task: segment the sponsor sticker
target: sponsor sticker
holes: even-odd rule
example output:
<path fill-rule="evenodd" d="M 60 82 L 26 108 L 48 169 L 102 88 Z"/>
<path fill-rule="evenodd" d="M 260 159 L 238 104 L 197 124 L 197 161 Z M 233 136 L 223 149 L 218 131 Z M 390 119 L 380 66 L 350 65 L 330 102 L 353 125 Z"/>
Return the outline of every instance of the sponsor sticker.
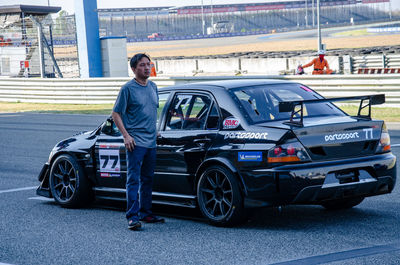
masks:
<path fill-rule="evenodd" d="M 262 152 L 238 152 L 238 161 L 256 161 L 261 162 L 262 160 Z"/>
<path fill-rule="evenodd" d="M 304 90 L 308 92 L 312 92 L 313 91 L 309 88 L 303 85 L 299 86 Z"/>
<path fill-rule="evenodd" d="M 353 132 L 349 133 L 337 133 L 333 134 L 325 135 L 325 142 L 335 141 L 340 140 L 357 139 L 360 138 L 358 132 Z"/>
<path fill-rule="evenodd" d="M 225 134 L 224 139 L 267 139 L 267 137 L 268 133 L 266 132 L 261 133 L 259 132 L 229 132 Z"/>
<path fill-rule="evenodd" d="M 233 117 L 230 117 L 226 118 L 223 122 L 223 129 L 233 129 L 237 128 L 240 124 L 240 121 L 237 119 Z"/>
<path fill-rule="evenodd" d="M 105 178 L 112 177 L 120 177 L 120 174 L 115 173 L 101 172 L 100 175 L 102 177 L 107 177 Z"/>
<path fill-rule="evenodd" d="M 374 137 L 378 137 L 377 136 L 376 132 L 375 134 L 373 128 L 366 128 L 358 131 L 348 132 L 343 132 L 328 134 L 324 136 L 324 138 L 325 142 L 344 141 L 348 141 L 360 139 L 365 139 L 367 140 L 374 139 Z"/>
<path fill-rule="evenodd" d="M 119 146 L 117 145 L 113 145 L 108 144 L 104 145 L 99 145 L 99 148 L 108 148 L 106 149 L 111 148 L 119 148 Z"/>

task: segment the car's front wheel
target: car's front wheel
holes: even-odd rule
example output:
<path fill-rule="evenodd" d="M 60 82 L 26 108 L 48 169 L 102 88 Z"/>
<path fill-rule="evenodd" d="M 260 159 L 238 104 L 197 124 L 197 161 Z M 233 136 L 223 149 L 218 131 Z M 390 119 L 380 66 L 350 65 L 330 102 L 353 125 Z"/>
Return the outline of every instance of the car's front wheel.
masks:
<path fill-rule="evenodd" d="M 348 209 L 353 207 L 361 203 L 364 199 L 364 197 L 358 197 L 356 198 L 339 199 L 335 200 L 327 201 L 321 204 L 323 207 L 329 210 L 333 210 Z"/>
<path fill-rule="evenodd" d="M 81 167 L 78 163 L 75 158 L 70 155 L 65 154 L 60 156 L 53 162 L 50 173 L 50 186 L 51 192 L 56 202 L 62 206 L 71 208 L 80 207 L 85 205 L 89 202 L 91 197 L 89 181 L 86 177 Z"/>
<path fill-rule="evenodd" d="M 243 204 L 243 199 L 238 182 L 234 175 L 227 169 L 223 167 L 215 165 L 208 168 L 204 171 L 199 180 L 197 190 L 198 201 L 199 207 L 203 215 L 209 220 L 211 224 L 219 226 L 229 226 L 237 224 L 245 220 L 246 216 Z"/>

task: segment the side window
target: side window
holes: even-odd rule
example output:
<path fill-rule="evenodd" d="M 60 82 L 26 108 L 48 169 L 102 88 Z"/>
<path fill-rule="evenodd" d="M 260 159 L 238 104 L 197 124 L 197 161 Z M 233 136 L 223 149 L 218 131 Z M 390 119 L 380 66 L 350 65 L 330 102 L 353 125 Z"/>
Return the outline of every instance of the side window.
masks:
<path fill-rule="evenodd" d="M 168 111 L 168 118 L 166 126 L 166 130 L 181 130 L 183 125 L 184 119 L 184 117 L 188 109 L 188 106 L 191 100 L 192 96 L 188 95 L 177 95 L 173 100 L 173 101 Z"/>
<path fill-rule="evenodd" d="M 166 130 L 200 130 L 205 128 L 206 123 L 208 114 L 212 101 L 208 96 L 202 95 L 177 95 L 174 99 L 173 103 L 169 110 L 169 114 L 167 122 Z"/>
<path fill-rule="evenodd" d="M 161 93 L 163 94 L 159 94 L 159 106 L 157 110 L 157 128 L 160 121 L 161 114 L 163 113 L 163 110 L 170 94 L 171 93 Z"/>
<path fill-rule="evenodd" d="M 216 104 L 213 104 L 208 117 L 206 127 L 207 130 L 219 129 L 219 125 L 220 121 L 219 115 Z"/>

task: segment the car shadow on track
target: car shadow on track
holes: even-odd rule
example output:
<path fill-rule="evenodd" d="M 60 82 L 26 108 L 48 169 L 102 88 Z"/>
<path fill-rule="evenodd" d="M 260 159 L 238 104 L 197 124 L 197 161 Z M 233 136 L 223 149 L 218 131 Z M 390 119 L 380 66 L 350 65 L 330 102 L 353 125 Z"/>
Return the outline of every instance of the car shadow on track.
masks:
<path fill-rule="evenodd" d="M 383 226 L 392 220 L 398 217 L 392 216 L 388 213 L 377 208 L 370 208 L 361 205 L 350 209 L 344 210 L 329 211 L 320 206 L 308 205 L 292 205 L 281 207 L 262 208 L 252 209 L 247 212 L 249 217 L 246 222 L 236 226 L 233 228 L 275 230 L 279 231 L 296 230 L 303 231 L 309 229 L 316 229 L 344 227 L 349 226 L 368 227 L 369 225 L 376 224 Z M 198 209 L 185 208 L 163 205 L 153 205 L 153 212 L 158 215 L 165 217 L 193 221 L 201 223 L 207 223 L 207 220 L 203 217 Z M 96 201 L 92 204 L 82 209 L 102 209 L 121 212 L 124 215 L 126 204 L 122 202 Z M 53 201 L 46 201 L 45 204 L 55 206 L 59 206 Z"/>
<path fill-rule="evenodd" d="M 353 226 L 367 226 L 371 224 L 382 224 L 388 221 L 388 213 L 381 213 L 377 210 L 368 208 L 364 208 L 361 206 L 349 209 L 341 210 L 327 210 L 320 206 L 308 205 L 291 205 L 280 208 L 276 207 L 253 210 L 249 213 L 249 220 L 241 227 L 252 229 L 287 230 L 301 230 L 328 227 L 344 227 L 350 224 Z M 389 219 L 396 218 L 392 215 Z"/>

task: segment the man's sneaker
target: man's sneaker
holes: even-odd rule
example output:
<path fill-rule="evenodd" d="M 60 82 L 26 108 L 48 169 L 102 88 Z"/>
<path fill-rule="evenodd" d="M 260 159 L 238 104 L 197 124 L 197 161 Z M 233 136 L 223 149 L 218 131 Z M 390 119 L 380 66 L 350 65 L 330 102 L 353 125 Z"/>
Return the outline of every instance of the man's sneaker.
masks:
<path fill-rule="evenodd" d="M 138 221 L 137 221 L 132 220 L 128 221 L 128 229 L 133 230 L 139 230 L 141 227 L 141 223 Z"/>
<path fill-rule="evenodd" d="M 142 221 L 146 223 L 164 223 L 165 221 L 165 219 L 160 217 L 158 217 L 154 215 L 149 215 L 145 217 L 140 219 L 140 221 Z"/>

